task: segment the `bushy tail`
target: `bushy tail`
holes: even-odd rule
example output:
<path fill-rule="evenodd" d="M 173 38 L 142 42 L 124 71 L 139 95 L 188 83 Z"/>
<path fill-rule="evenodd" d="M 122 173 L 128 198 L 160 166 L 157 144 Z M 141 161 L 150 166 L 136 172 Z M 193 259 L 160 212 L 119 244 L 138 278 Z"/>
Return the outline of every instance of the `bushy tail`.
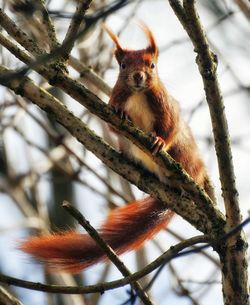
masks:
<path fill-rule="evenodd" d="M 140 201 L 133 202 L 123 207 L 118 208 L 111 212 L 107 220 L 98 231 L 102 237 L 118 254 L 137 249 L 143 244 L 145 240 L 150 239 L 158 232 L 165 227 L 173 215 L 171 211 L 166 209 L 161 202 L 151 197 L 148 197 Z M 48 264 L 49 268 L 53 271 L 58 270 L 69 272 L 77 272 L 98 262 L 106 258 L 106 256 L 103 251 L 88 234 L 82 234 L 74 232 L 65 232 L 67 233 L 54 234 L 38 237 L 33 237 L 24 242 L 20 246 L 21 250 L 30 254 L 39 260 Z"/>

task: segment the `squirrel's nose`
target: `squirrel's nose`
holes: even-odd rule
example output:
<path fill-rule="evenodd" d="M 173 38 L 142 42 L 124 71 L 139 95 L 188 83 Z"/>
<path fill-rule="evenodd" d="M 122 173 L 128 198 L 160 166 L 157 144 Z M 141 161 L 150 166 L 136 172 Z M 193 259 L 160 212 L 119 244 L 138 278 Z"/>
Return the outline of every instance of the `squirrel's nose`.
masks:
<path fill-rule="evenodd" d="M 136 83 L 141 83 L 143 79 L 143 73 L 139 72 L 137 72 L 133 74 L 133 78 Z"/>

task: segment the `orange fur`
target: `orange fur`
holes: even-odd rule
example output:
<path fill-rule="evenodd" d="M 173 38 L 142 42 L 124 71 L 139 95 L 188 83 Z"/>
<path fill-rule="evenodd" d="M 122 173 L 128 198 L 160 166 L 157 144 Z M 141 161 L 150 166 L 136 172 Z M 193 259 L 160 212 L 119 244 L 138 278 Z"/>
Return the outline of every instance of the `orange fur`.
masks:
<path fill-rule="evenodd" d="M 158 50 L 153 34 L 145 24 L 141 25 L 148 39 L 149 44 L 145 49 L 139 50 L 128 50 L 124 49 L 120 46 L 122 50 L 117 59 L 120 66 L 120 72 L 116 83 L 113 89 L 109 103 L 116 111 L 126 114 L 134 124 L 145 132 L 153 134 L 162 140 L 164 145 L 159 147 L 167 151 L 177 162 L 181 163 L 184 168 L 193 179 L 202 187 L 206 190 L 211 199 L 215 201 L 214 191 L 212 187 L 205 167 L 190 129 L 186 123 L 181 117 L 178 103 L 167 91 L 158 76 L 156 64 L 157 64 Z M 146 167 L 158 175 L 160 179 L 164 179 L 164 173 L 160 167 L 147 155 L 125 138 L 116 130 L 111 127 L 112 131 L 117 132 L 120 149 L 131 157 L 141 162 Z M 138 84 L 133 78 L 134 74 L 139 72 L 143 75 L 141 83 Z M 108 33 L 115 42 L 115 35 L 110 29 Z M 120 48 L 117 48 L 118 53 Z M 152 69 L 152 62 L 154 66 Z"/>
<path fill-rule="evenodd" d="M 153 153 L 157 153 L 161 149 L 166 150 L 176 161 L 180 162 L 185 169 L 201 187 L 204 187 L 211 199 L 216 200 L 203 162 L 201 158 L 196 144 L 189 128 L 181 117 L 178 104 L 166 90 L 158 77 L 156 63 L 157 65 L 158 50 L 152 32 L 143 24 L 144 31 L 148 38 L 149 44 L 144 50 L 129 50 L 123 49 L 117 37 L 110 29 L 106 30 L 116 45 L 115 55 L 120 67 L 119 77 L 113 89 L 109 103 L 114 109 L 122 115 L 126 114 L 139 128 L 154 135 Z M 131 203 L 124 207 L 116 209 L 111 213 L 107 220 L 101 227 L 99 231 L 101 235 L 118 254 L 139 248 L 145 240 L 150 239 L 160 230 L 165 227 L 173 215 L 172 211 L 166 211 L 163 205 L 157 200 L 150 197 L 143 200 Z M 49 264 L 50 269 L 62 270 L 70 272 L 77 272 L 104 259 L 105 255 L 96 243 L 86 234 L 67 232 L 62 234 L 33 237 L 21 244 L 20 249 Z M 120 149 L 134 159 L 139 161 L 148 169 L 157 174 L 160 179 L 164 179 L 165 172 L 147 155 L 120 134 L 118 130 L 111 128 L 118 136 Z"/>
<path fill-rule="evenodd" d="M 119 254 L 138 248 L 143 244 L 145 240 L 152 238 L 157 232 L 166 226 L 173 213 L 165 210 L 163 205 L 158 201 L 150 197 L 140 201 L 133 202 L 126 206 L 118 208 L 111 212 L 107 220 L 100 228 L 99 232 L 105 241 Z M 39 237 L 33 237 L 21 244 L 19 248 L 23 251 L 32 255 L 42 262 L 46 262 L 52 271 L 62 270 L 68 272 L 77 272 L 98 262 L 106 257 L 102 250 L 88 234 L 82 234 L 74 232 L 67 232 L 59 234 L 51 234 Z"/>

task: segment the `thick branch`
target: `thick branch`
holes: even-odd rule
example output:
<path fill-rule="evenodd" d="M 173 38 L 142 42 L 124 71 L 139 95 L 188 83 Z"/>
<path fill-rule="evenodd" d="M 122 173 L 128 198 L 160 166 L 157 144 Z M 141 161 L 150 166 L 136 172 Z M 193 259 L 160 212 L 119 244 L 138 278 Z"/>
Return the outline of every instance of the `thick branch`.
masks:
<path fill-rule="evenodd" d="M 81 84 L 73 80 L 64 73 L 57 69 L 52 67 L 40 66 L 30 60 L 26 55 L 24 56 L 20 50 L 10 42 L 5 46 L 13 52 L 15 50 L 14 55 L 28 64 L 32 63 L 31 65 L 35 70 L 50 81 L 51 85 L 56 86 L 60 88 L 84 106 L 90 111 L 105 121 L 117 127 L 123 135 L 124 135 L 151 157 L 157 163 L 161 166 L 163 170 L 166 169 L 166 177 L 171 173 L 171 179 L 168 180 L 170 184 L 174 186 L 179 185 L 188 192 L 191 197 L 197 204 L 199 208 L 207 211 L 207 215 L 212 222 L 219 217 L 223 218 L 222 214 L 218 211 L 216 211 L 211 200 L 192 179 L 168 154 L 161 152 L 155 156 L 152 156 L 151 149 L 152 144 L 149 137 L 137 129 L 128 121 L 122 121 L 118 116 L 113 113 L 109 107 L 100 100 L 100 99 Z"/>
<path fill-rule="evenodd" d="M 183 0 L 183 8 L 179 1 L 169 0 L 170 4 L 175 12 L 190 38 L 198 55 L 196 60 L 203 82 L 207 100 L 209 106 L 211 117 L 215 142 L 215 147 L 218 161 L 220 177 L 226 213 L 227 222 L 226 223 L 227 230 L 240 224 L 241 220 L 240 209 L 238 199 L 238 193 L 236 187 L 234 170 L 227 122 L 224 109 L 224 103 L 216 73 L 217 67 L 217 59 L 210 49 L 196 9 L 194 0 Z M 248 293 L 248 282 L 246 252 L 247 246 L 243 233 L 240 232 L 220 244 L 216 249 L 220 256 L 222 267 L 222 278 L 224 299 L 225 305 L 244 305 L 249 304 Z"/>
<path fill-rule="evenodd" d="M 27 98 L 54 117 L 62 125 L 80 142 L 89 150 L 91 151 L 107 165 L 132 183 L 136 184 L 140 189 L 158 198 L 177 213 L 195 226 L 199 230 L 211 234 L 217 234 L 224 225 L 224 221 L 219 211 L 212 207 L 207 206 L 206 210 L 195 204 L 178 189 L 169 186 L 161 182 L 153 175 L 148 172 L 145 176 L 145 171 L 137 165 L 114 150 L 106 143 L 92 132 L 88 128 L 82 121 L 77 118 L 61 103 L 53 96 L 44 90 L 38 87 L 27 77 L 18 77 L 20 78 L 6 81 L 2 84 L 14 90 L 17 93 Z M 126 124 L 133 134 L 145 137 L 140 131 L 133 128 L 129 122 L 124 122 L 122 125 Z M 0 79 L 4 79 L 1 76 L 8 74 L 9 70 L 1 66 L 0 71 Z M 114 116 L 110 108 L 106 106 L 106 113 L 111 116 Z M 122 121 L 115 115 L 116 126 L 119 126 L 118 122 Z M 208 217 L 212 212 L 213 218 Z"/>
<path fill-rule="evenodd" d="M 238 225 L 241 221 L 239 210 L 238 195 L 236 188 L 234 170 L 232 160 L 232 156 L 227 122 L 224 110 L 225 108 L 216 72 L 217 68 L 217 59 L 210 49 L 198 15 L 194 5 L 194 0 L 185 0 L 183 9 L 178 1 L 169 0 L 170 3 L 180 21 L 187 32 L 191 40 L 198 55 L 196 61 L 202 77 L 207 100 L 211 115 L 213 131 L 215 142 L 215 146 L 218 162 L 222 189 L 222 193 L 225 203 L 226 213 L 227 211 L 228 225 L 231 227 Z"/>
<path fill-rule="evenodd" d="M 1 25 L 8 33 L 11 36 L 18 42 L 27 50 L 32 54 L 35 55 L 39 55 L 46 54 L 46 52 L 40 49 L 37 45 L 34 40 L 30 38 L 27 34 L 18 27 L 15 22 L 14 22 L 5 14 L 1 8 L 0 9 L 0 21 Z"/>

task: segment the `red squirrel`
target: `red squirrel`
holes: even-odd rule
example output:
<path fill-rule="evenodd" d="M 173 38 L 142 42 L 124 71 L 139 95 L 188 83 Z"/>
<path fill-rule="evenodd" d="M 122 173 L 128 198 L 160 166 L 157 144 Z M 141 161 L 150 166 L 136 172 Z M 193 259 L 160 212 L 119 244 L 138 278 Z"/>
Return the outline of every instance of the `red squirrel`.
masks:
<path fill-rule="evenodd" d="M 180 115 L 179 105 L 176 101 L 166 90 L 159 78 L 157 71 L 157 62 L 159 51 L 152 33 L 147 26 L 143 25 L 143 29 L 148 39 L 148 45 L 145 49 L 137 50 L 130 50 L 122 47 L 118 38 L 109 28 L 105 29 L 116 45 L 114 53 L 120 68 L 118 79 L 112 91 L 109 104 L 121 117 L 130 119 L 134 124 L 146 133 L 152 134 L 152 154 L 156 154 L 162 149 L 168 152 L 176 161 L 180 163 L 189 175 L 205 190 L 212 200 L 215 200 L 214 193 L 204 164 L 201 158 L 196 144 L 189 128 Z M 144 199 L 132 202 L 123 207 L 114 209 L 100 228 L 99 232 L 103 238 L 118 254 L 137 249 L 147 240 L 152 238 L 156 233 L 165 228 L 174 213 L 166 209 L 160 201 L 150 196 Z M 78 272 L 106 258 L 105 254 L 89 235 L 72 231 L 63 233 L 34 237 L 29 238 L 21 244 L 20 248 L 48 265 L 51 270 L 71 272 Z M 164 176 L 163 170 L 149 156 L 123 136 L 111 126 L 112 131 L 117 134 L 120 150 L 154 173 L 162 180 Z"/>

